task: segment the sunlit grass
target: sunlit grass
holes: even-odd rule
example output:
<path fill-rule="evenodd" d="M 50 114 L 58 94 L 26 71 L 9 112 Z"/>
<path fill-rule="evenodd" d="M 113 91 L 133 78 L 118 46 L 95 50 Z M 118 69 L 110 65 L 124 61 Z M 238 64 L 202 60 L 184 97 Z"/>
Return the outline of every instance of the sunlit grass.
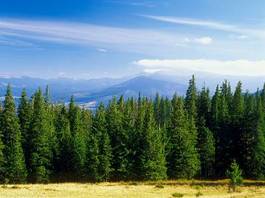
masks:
<path fill-rule="evenodd" d="M 205 198 L 209 197 L 220 198 L 248 198 L 265 197 L 265 182 L 246 181 L 244 186 L 239 187 L 235 193 L 229 193 L 227 182 L 226 180 L 214 181 L 201 181 L 195 180 L 191 181 L 186 180 L 176 181 L 145 182 L 128 182 L 110 183 L 88 184 L 69 183 L 59 184 L 52 184 L 42 185 L 38 184 L 34 185 L 0 185 L 0 197 L 15 198 L 32 198 L 41 197 L 56 198 L 60 197 L 65 198 L 129 198 L 153 198 L 188 197 L 200 197 Z"/>

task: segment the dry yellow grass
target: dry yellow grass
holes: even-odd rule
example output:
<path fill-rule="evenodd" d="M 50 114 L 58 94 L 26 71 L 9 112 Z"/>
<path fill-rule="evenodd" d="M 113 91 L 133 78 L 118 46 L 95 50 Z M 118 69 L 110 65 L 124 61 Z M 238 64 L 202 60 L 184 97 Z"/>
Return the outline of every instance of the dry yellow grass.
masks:
<path fill-rule="evenodd" d="M 227 181 L 217 181 L 213 182 L 201 181 L 164 181 L 166 182 L 124 183 L 111 183 L 89 184 L 65 183 L 66 184 L 30 185 L 2 185 L 0 188 L 0 197 L 3 198 L 65 198 L 167 198 L 174 197 L 173 194 L 179 195 L 183 195 L 183 197 L 196 197 L 196 195 L 202 198 L 249 198 L 247 197 L 256 198 L 261 198 L 265 197 L 265 188 L 264 183 L 255 183 L 251 181 L 247 181 L 245 186 L 239 187 L 237 193 L 228 193 Z"/>

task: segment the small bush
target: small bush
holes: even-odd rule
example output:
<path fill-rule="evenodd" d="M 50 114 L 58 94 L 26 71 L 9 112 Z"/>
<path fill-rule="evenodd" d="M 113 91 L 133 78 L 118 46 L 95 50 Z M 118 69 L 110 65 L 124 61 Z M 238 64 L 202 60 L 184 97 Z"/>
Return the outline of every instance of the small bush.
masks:
<path fill-rule="evenodd" d="M 198 197 L 203 196 L 203 195 L 200 191 L 198 192 L 197 192 L 195 196 Z"/>
<path fill-rule="evenodd" d="M 236 162 L 235 160 L 234 160 L 231 165 L 229 170 L 227 170 L 226 174 L 228 178 L 229 176 L 230 181 L 229 186 L 231 191 L 232 190 L 234 192 L 236 191 L 236 187 L 242 185 L 243 182 L 242 171 L 239 167 L 239 166 Z"/>
<path fill-rule="evenodd" d="M 178 198 L 183 197 L 184 197 L 184 194 L 178 193 L 173 193 L 172 196 L 175 197 L 180 197 Z"/>

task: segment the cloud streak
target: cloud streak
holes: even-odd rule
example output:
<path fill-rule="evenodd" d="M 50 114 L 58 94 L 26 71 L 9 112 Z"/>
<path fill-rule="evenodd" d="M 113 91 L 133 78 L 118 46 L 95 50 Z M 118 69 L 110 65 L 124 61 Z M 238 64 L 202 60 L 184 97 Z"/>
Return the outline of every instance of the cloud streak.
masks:
<path fill-rule="evenodd" d="M 191 18 L 183 18 L 177 17 L 163 16 L 143 15 L 140 16 L 144 16 L 143 17 L 162 22 L 177 24 L 181 25 L 185 25 L 201 27 L 216 30 L 228 32 L 236 33 L 244 35 L 250 35 L 258 37 L 265 39 L 265 29 L 259 28 L 254 28 L 252 29 L 248 28 L 240 27 L 236 25 L 229 24 L 216 21 L 202 20 Z"/>
<path fill-rule="evenodd" d="M 148 29 L 126 28 L 106 26 L 95 25 L 83 23 L 77 23 L 49 21 L 12 20 L 6 20 L 0 19 L 0 36 L 9 37 L 15 39 L 28 40 L 50 42 L 65 44 L 72 44 L 93 46 L 97 49 L 105 49 L 107 50 L 112 49 L 117 50 L 143 53 L 147 52 L 150 53 L 155 50 L 158 52 L 163 48 L 169 51 L 176 50 L 177 48 L 186 47 L 188 43 L 185 42 L 187 35 L 170 32 L 161 31 L 161 30 Z M 195 37 L 190 39 L 193 44 L 202 45 L 210 44 L 212 40 L 207 37 L 199 38 Z"/>
<path fill-rule="evenodd" d="M 206 72 L 210 73 L 227 75 L 240 76 L 265 76 L 265 60 L 259 60 L 255 61 L 247 60 L 241 59 L 243 60 L 224 60 L 202 59 L 141 59 L 143 60 L 136 61 L 135 64 L 142 67 L 145 72 L 151 73 L 161 71 L 170 73 L 187 71 L 187 70 L 191 73 L 202 72 Z"/>

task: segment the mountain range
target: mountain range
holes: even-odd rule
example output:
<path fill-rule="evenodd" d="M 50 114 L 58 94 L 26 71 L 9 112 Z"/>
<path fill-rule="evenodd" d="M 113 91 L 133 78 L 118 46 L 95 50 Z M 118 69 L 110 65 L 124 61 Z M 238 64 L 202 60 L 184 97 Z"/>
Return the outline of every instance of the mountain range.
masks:
<path fill-rule="evenodd" d="M 57 102 L 67 103 L 72 94 L 75 98 L 76 102 L 82 105 L 86 108 L 90 108 L 96 106 L 100 101 L 105 103 L 108 101 L 114 96 L 118 97 L 123 94 L 125 98 L 134 97 L 138 97 L 139 94 L 152 98 L 158 93 L 163 96 L 170 97 L 175 93 L 179 95 L 184 95 L 190 78 L 191 76 L 187 75 L 177 74 L 153 73 L 155 74 L 142 74 L 135 76 L 116 79 L 112 78 L 105 78 L 85 80 L 77 80 L 68 78 L 46 79 L 27 77 L 18 77 L 14 78 L 10 77 L 0 77 L 0 96 L 2 100 L 6 90 L 6 87 L 10 82 L 15 98 L 19 98 L 21 91 L 25 88 L 29 96 L 33 94 L 36 89 L 40 88 L 44 90 L 47 85 L 48 85 L 51 91 L 52 101 Z M 209 87 L 212 92 L 213 92 L 217 84 L 221 83 L 225 79 L 229 80 L 233 88 L 240 79 L 243 83 L 245 89 L 255 92 L 258 87 L 262 88 L 265 77 L 247 77 L 225 76 L 203 73 L 196 73 L 196 79 L 197 85 L 200 89 L 203 86 Z"/>

